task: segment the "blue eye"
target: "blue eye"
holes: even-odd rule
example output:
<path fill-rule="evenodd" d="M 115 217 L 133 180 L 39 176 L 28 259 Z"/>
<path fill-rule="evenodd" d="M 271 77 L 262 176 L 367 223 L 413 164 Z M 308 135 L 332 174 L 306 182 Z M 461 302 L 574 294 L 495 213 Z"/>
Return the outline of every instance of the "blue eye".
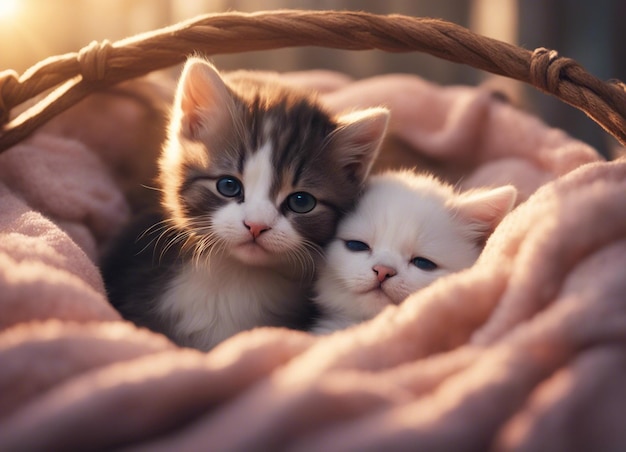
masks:
<path fill-rule="evenodd" d="M 369 245 L 363 242 L 355 240 L 346 240 L 345 243 L 346 248 L 351 251 L 356 252 L 369 251 L 370 249 Z"/>
<path fill-rule="evenodd" d="M 220 194 L 226 197 L 234 197 L 239 196 L 242 192 L 242 186 L 240 182 L 235 178 L 230 176 L 226 176 L 219 179 L 216 184 L 216 188 Z"/>
<path fill-rule="evenodd" d="M 288 196 L 287 201 L 287 207 L 294 212 L 302 214 L 307 213 L 311 211 L 316 207 L 317 201 L 315 197 L 310 194 L 306 192 L 297 192 Z"/>
<path fill-rule="evenodd" d="M 417 257 L 411 260 L 411 262 L 418 268 L 425 271 L 433 271 L 437 269 L 438 268 L 437 264 L 436 264 L 428 259 L 421 257 Z"/>

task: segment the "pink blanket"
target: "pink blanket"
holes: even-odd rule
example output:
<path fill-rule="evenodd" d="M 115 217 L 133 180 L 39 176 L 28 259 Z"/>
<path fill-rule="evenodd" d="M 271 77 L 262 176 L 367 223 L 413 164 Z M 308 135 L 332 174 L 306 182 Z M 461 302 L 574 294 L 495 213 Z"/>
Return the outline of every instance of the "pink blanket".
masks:
<path fill-rule="evenodd" d="M 109 93 L 95 96 L 55 119 L 36 135 L 0 156 L 0 450 L 95 450 L 121 447 L 140 450 L 295 450 L 299 451 L 396 450 L 626 450 L 626 384 L 626 160 L 604 162 L 594 150 L 505 103 L 481 88 L 439 87 L 412 76 L 390 75 L 356 82 L 334 73 L 285 74 L 292 83 L 318 87 L 323 101 L 333 110 L 383 104 L 392 109 L 391 135 L 379 166 L 418 163 L 465 187 L 513 182 L 521 190 L 521 203 L 497 229 L 474 267 L 439 281 L 371 321 L 326 337 L 267 327 L 239 334 L 208 353 L 178 348 L 163 337 L 127 323 L 108 305 L 96 263 L 99 255 L 128 216 L 131 207 L 154 201 L 135 190 L 138 183 L 149 184 L 170 86 L 140 79 Z"/>

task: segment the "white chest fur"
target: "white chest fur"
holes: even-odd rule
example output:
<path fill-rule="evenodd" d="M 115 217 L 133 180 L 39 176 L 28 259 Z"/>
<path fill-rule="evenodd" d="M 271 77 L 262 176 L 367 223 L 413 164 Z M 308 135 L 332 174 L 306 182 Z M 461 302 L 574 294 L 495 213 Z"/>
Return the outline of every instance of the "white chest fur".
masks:
<path fill-rule="evenodd" d="M 305 287 L 298 281 L 290 280 L 277 274 L 275 270 L 259 267 L 246 266 L 230 259 L 211 259 L 211 271 L 188 262 L 170 283 L 166 290 L 159 300 L 158 309 L 163 317 L 172 319 L 167 334 L 180 344 L 206 350 L 211 348 L 223 340 L 241 331 L 260 326 L 276 324 L 276 319 L 273 313 L 290 312 L 298 303 L 302 303 L 305 297 Z"/>

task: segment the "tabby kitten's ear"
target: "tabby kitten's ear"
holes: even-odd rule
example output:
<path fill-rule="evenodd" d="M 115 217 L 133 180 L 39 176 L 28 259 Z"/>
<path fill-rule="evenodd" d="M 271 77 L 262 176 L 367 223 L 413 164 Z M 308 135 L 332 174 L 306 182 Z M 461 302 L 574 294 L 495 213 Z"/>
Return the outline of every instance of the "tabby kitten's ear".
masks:
<path fill-rule="evenodd" d="M 459 215 L 470 227 L 475 239 L 479 245 L 483 245 L 487 239 L 506 215 L 511 211 L 514 206 L 517 195 L 517 190 L 513 185 L 509 185 L 496 188 L 473 191 L 469 191 L 458 196 L 454 203 L 454 207 Z"/>
<path fill-rule="evenodd" d="M 340 167 L 345 173 L 348 179 L 360 185 L 365 181 L 379 152 L 386 131 L 390 113 L 386 108 L 377 107 L 350 113 L 338 118 L 339 127 L 334 133 L 331 139 L 336 152 Z"/>
<path fill-rule="evenodd" d="M 234 107 L 233 100 L 227 87 L 218 72 L 213 65 L 203 59 L 191 57 L 186 63 L 180 78 L 174 104 L 174 113 L 178 120 L 173 122 L 178 125 L 180 135 L 190 140 L 202 140 L 232 123 L 231 113 Z"/>

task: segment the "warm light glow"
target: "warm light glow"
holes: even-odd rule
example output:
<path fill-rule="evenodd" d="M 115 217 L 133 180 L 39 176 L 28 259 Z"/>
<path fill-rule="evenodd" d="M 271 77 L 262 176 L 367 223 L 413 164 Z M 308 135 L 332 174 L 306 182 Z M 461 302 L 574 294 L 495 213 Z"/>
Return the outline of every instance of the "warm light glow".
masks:
<path fill-rule="evenodd" d="M 20 0 L 0 0 L 0 20 L 4 20 L 14 18 L 17 14 L 19 8 L 19 4 Z"/>

